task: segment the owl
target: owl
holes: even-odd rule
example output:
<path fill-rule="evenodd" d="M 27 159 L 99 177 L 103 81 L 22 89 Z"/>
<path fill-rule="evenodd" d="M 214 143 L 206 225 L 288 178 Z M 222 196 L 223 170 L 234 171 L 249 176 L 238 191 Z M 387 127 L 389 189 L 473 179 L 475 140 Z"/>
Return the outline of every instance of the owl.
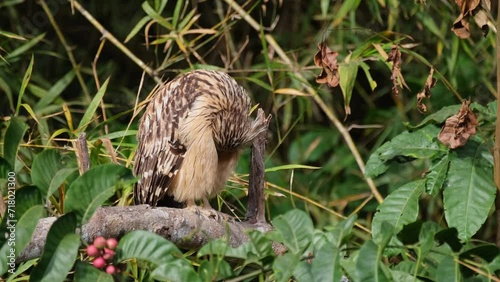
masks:
<path fill-rule="evenodd" d="M 251 108 L 251 101 L 245 90 L 229 75 L 220 71 L 196 70 L 181 75 L 169 82 L 158 87 L 140 122 L 137 135 L 138 145 L 135 155 L 134 174 L 140 177 L 134 188 L 134 196 L 136 204 L 148 204 L 154 207 L 165 198 L 173 198 L 176 202 L 184 204 L 188 207 L 195 206 L 197 200 L 202 200 L 205 205 L 209 207 L 208 199 L 223 190 L 238 161 L 242 149 L 267 128 L 265 120 L 259 118 L 252 120 L 249 116 Z"/>

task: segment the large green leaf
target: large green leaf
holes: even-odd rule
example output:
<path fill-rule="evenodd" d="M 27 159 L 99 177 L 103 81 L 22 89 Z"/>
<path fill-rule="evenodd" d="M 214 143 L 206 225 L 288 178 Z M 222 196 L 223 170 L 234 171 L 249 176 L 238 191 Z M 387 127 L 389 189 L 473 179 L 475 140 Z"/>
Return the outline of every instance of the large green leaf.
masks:
<path fill-rule="evenodd" d="M 51 182 L 55 175 L 59 170 L 65 166 L 65 162 L 64 162 L 62 157 L 58 150 L 52 149 L 47 149 L 37 155 L 33 162 L 32 167 L 32 178 L 33 184 L 39 188 L 42 193 L 44 198 L 51 195 L 47 195 L 49 188 Z"/>
<path fill-rule="evenodd" d="M 75 211 L 78 221 L 84 224 L 89 220 L 97 208 L 101 205 L 115 193 L 115 188 L 119 181 L 133 179 L 132 173 L 128 168 L 114 164 L 105 164 L 90 169 L 85 173 L 74 181 L 72 183 L 66 195 L 65 202 L 65 212 Z"/>
<path fill-rule="evenodd" d="M 404 132 L 394 138 L 390 141 L 385 143 L 381 146 L 371 155 L 366 164 L 366 170 L 365 174 L 370 177 L 375 177 L 386 171 L 388 167 L 387 162 L 399 156 L 420 159 L 434 158 L 446 153 L 449 150 L 439 143 L 435 141 L 440 129 L 432 125 L 430 125 L 413 132 Z"/>
<path fill-rule="evenodd" d="M 450 156 L 450 165 L 446 184 L 443 195 L 444 201 L 445 217 L 449 226 L 454 227 L 458 230 L 459 238 L 466 241 L 470 239 L 481 227 L 487 218 L 493 204 L 497 190 L 493 180 L 493 165 L 492 156 L 486 144 L 473 141 L 469 141 L 464 147 L 456 150 L 456 154 Z"/>
<path fill-rule="evenodd" d="M 425 180 L 418 180 L 406 184 L 396 190 L 389 195 L 379 207 L 373 219 L 372 226 L 372 230 L 373 238 L 377 241 L 379 241 L 382 234 L 382 223 L 387 222 L 394 226 L 397 231 L 401 230 L 405 224 L 413 222 L 417 219 L 419 208 L 418 201 L 425 188 Z"/>
<path fill-rule="evenodd" d="M 312 221 L 308 215 L 304 212 L 299 210 L 293 210 L 286 213 L 275 218 L 272 223 L 278 233 L 279 232 L 282 239 L 282 243 L 287 247 L 290 252 L 295 253 L 300 253 L 308 246 L 312 239 L 313 231 L 313 225 Z"/>
<path fill-rule="evenodd" d="M 173 243 L 158 235 L 147 231 L 137 230 L 129 233 L 119 240 L 119 244 L 117 248 L 118 250 L 116 254 L 116 261 L 120 262 L 125 260 L 134 258 L 152 263 L 158 266 L 166 264 L 174 260 L 174 256 L 179 258 L 183 255 Z"/>
<path fill-rule="evenodd" d="M 74 213 L 67 213 L 56 220 L 51 227 L 47 235 L 47 239 L 45 243 L 43 254 L 38 264 L 31 273 L 30 281 L 49 281 L 54 282 L 61 281 L 65 281 L 67 275 L 73 266 L 78 253 L 78 249 L 80 245 L 80 237 L 75 232 L 77 221 L 76 217 Z"/>
<path fill-rule="evenodd" d="M 75 268 L 74 279 L 75 282 L 85 282 L 89 281 L 102 282 L 114 282 L 113 276 L 104 272 L 104 271 L 98 269 L 94 267 L 91 264 L 77 260 Z"/>
<path fill-rule="evenodd" d="M 17 117 L 11 117 L 10 122 L 5 134 L 4 141 L 4 149 L 3 147 L 4 158 L 10 166 L 12 170 L 15 168 L 15 163 L 17 156 L 18 148 L 26 131 L 29 127 Z"/>

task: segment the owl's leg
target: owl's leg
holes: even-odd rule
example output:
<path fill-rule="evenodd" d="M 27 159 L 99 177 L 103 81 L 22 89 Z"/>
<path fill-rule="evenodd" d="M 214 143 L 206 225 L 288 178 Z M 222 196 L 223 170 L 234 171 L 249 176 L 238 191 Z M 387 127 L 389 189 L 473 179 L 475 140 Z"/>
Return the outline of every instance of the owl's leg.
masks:
<path fill-rule="evenodd" d="M 213 209 L 210 204 L 208 198 L 205 196 L 203 196 L 203 207 L 206 209 Z"/>

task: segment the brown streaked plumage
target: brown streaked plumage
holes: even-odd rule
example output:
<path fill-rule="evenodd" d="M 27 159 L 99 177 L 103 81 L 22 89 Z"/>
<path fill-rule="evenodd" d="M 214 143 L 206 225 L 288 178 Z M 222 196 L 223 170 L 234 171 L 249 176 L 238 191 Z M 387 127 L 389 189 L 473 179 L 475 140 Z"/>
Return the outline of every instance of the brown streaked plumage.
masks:
<path fill-rule="evenodd" d="M 141 176 L 134 188 L 135 203 L 140 204 L 147 204 L 154 206 L 167 195 L 173 197 L 175 201 L 193 206 L 196 200 L 203 199 L 206 204 L 208 199 L 223 189 L 238 160 L 240 150 L 266 128 L 263 120 L 252 121 L 248 116 L 251 105 L 250 99 L 243 88 L 237 84 L 235 80 L 225 73 L 217 71 L 195 70 L 179 76 L 173 80 L 159 87 L 141 119 L 138 132 L 138 145 L 135 157 L 134 173 Z"/>

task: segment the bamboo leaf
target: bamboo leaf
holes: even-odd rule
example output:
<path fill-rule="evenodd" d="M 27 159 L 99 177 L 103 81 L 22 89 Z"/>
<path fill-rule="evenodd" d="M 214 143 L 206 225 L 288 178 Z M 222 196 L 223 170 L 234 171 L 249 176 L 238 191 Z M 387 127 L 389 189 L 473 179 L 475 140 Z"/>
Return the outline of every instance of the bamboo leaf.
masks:
<path fill-rule="evenodd" d="M 21 87 L 20 89 L 16 107 L 15 115 L 17 116 L 19 114 L 19 110 L 22 103 L 22 98 L 24 94 L 26 88 L 28 84 L 31 77 L 32 72 L 33 68 L 34 61 L 34 57 L 32 54 L 31 58 L 30 63 L 25 73 L 24 77 L 22 81 Z"/>
<path fill-rule="evenodd" d="M 67 87 L 73 80 L 75 76 L 75 72 L 74 70 L 70 70 L 69 72 L 60 79 L 47 91 L 46 95 L 41 98 L 35 106 L 35 110 L 38 110 L 43 108 L 52 103 Z"/>
<path fill-rule="evenodd" d="M 5 56 L 5 59 L 8 60 L 15 57 L 19 56 L 24 53 L 26 52 L 34 46 L 44 38 L 45 34 L 46 33 L 43 33 L 29 40 L 25 43 Z"/>
<path fill-rule="evenodd" d="M 77 131 L 79 132 L 83 132 L 87 126 L 91 121 L 91 120 L 103 97 L 106 91 L 110 78 L 108 78 L 103 84 L 99 90 L 94 98 L 93 98 L 84 115 L 78 126 Z"/>

